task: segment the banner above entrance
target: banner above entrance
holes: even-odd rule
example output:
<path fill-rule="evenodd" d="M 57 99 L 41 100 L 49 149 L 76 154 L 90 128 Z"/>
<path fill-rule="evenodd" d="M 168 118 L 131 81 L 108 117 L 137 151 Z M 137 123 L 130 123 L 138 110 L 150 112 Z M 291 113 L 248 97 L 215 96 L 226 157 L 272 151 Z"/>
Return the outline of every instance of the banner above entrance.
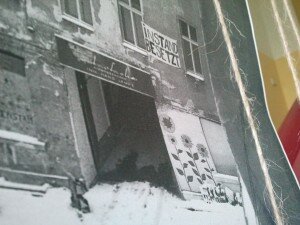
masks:
<path fill-rule="evenodd" d="M 61 63 L 74 69 L 79 71 L 99 78 L 106 81 L 135 91 L 149 96 L 154 97 L 154 90 L 151 79 L 151 76 L 145 72 L 144 72 L 129 65 L 118 61 L 88 49 L 78 44 L 73 43 L 59 37 L 56 37 L 58 52 L 58 56 Z"/>

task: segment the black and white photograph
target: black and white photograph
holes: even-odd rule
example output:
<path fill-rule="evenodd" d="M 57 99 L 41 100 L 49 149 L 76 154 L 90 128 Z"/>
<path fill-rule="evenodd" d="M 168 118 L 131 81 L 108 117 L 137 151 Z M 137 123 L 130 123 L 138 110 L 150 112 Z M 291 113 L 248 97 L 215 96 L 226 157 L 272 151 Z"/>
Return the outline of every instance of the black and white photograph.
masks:
<path fill-rule="evenodd" d="M 300 224 L 300 193 L 298 184 L 273 125 L 266 104 L 260 65 L 248 1 L 244 0 L 13 0 L 0 0 L 0 225 L 211 225 L 267 225 Z M 255 5 L 261 1 L 248 0 Z"/>

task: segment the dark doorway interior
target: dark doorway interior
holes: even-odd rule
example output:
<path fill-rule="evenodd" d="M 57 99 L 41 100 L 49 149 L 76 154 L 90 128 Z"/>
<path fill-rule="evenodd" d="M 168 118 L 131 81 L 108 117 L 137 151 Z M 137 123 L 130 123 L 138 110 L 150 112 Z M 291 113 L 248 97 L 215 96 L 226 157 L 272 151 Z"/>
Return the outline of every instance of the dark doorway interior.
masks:
<path fill-rule="evenodd" d="M 154 99 L 107 82 L 101 81 L 96 78 L 79 73 L 77 73 L 77 78 L 82 105 L 90 141 L 96 166 L 98 170 L 99 181 L 104 182 L 141 181 L 147 181 L 158 186 L 162 186 L 171 191 L 175 189 L 175 183 L 173 178 L 172 169 L 164 142 L 157 115 Z"/>

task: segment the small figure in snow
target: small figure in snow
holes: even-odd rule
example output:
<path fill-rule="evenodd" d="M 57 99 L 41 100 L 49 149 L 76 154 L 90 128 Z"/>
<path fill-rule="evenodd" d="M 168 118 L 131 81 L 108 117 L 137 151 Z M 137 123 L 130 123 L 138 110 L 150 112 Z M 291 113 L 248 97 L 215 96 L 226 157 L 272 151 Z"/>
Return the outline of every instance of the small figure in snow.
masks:
<path fill-rule="evenodd" d="M 86 191 L 87 193 L 87 189 L 84 180 L 81 178 L 73 178 L 75 179 L 70 179 L 69 183 L 71 191 L 71 206 L 78 209 L 84 213 L 88 213 L 90 212 L 90 208 L 88 202 L 83 196 Z"/>

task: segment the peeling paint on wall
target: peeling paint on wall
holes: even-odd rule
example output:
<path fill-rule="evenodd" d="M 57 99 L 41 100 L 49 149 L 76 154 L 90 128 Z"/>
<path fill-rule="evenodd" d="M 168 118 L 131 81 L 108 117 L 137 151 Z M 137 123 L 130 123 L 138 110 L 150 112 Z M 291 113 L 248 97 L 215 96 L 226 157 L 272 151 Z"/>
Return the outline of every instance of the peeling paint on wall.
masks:
<path fill-rule="evenodd" d="M 169 89 L 175 89 L 176 87 L 166 80 L 162 80 L 161 83 L 166 87 Z"/>
<path fill-rule="evenodd" d="M 43 70 L 45 74 L 49 76 L 60 84 L 63 85 L 63 79 L 59 77 L 56 75 L 55 74 L 53 71 L 55 70 L 51 68 L 51 66 L 45 63 L 43 65 Z"/>
<path fill-rule="evenodd" d="M 33 6 L 32 1 L 37 1 L 35 0 L 27 0 L 26 3 L 26 8 L 28 16 L 28 17 L 33 18 L 42 22 L 46 24 L 48 24 L 56 28 L 60 28 L 60 24 L 58 23 L 52 22 L 49 18 L 49 16 L 50 12 L 47 12 L 42 9 L 42 7 L 36 7 L 38 6 Z M 57 18 L 57 14 L 55 14 L 55 12 L 57 13 L 59 9 L 58 10 L 58 6 L 53 5 L 53 12 L 52 12 L 55 18 Z M 41 3 L 35 3 L 36 5 L 40 4 L 40 6 L 42 6 L 42 4 Z M 57 22 L 59 22 L 58 20 Z"/>

